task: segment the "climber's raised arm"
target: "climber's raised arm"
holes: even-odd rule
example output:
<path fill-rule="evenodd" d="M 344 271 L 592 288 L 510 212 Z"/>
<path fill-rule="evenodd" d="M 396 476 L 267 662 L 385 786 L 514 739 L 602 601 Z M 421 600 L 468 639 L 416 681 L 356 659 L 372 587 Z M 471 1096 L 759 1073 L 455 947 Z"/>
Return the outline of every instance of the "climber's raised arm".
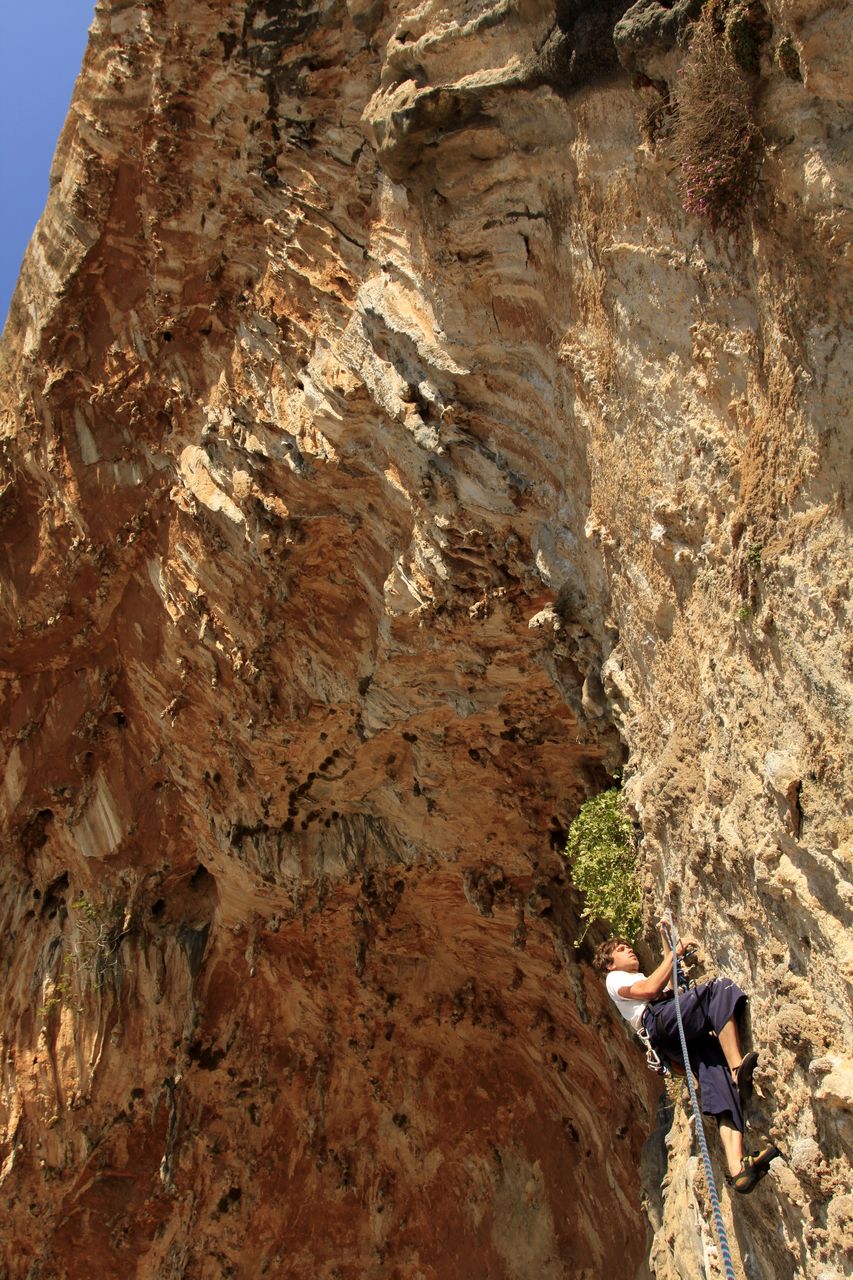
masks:
<path fill-rule="evenodd" d="M 615 993 L 622 998 L 647 1001 L 655 998 L 671 984 L 672 972 L 672 952 L 668 939 L 668 921 L 661 919 L 658 925 L 662 940 L 663 957 L 656 969 L 647 977 L 640 975 L 638 980 L 618 989 Z M 686 939 L 677 943 L 677 952 L 680 958 L 690 945 L 697 945 L 692 940 Z M 630 947 L 624 947 L 633 958 L 634 954 Z M 616 970 L 622 967 L 618 964 L 613 964 Z"/>

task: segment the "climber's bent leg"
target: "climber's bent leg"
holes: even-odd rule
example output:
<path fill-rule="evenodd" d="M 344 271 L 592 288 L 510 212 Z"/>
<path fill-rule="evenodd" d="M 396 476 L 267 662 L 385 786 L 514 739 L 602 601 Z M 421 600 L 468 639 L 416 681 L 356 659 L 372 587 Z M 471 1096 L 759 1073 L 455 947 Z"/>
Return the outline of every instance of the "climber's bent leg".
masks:
<path fill-rule="evenodd" d="M 718 1117 L 718 1126 L 730 1177 L 734 1177 L 740 1172 L 743 1161 L 743 1133 L 732 1125 L 730 1114 L 724 1113 Z"/>
<path fill-rule="evenodd" d="M 736 1072 L 743 1058 L 741 1048 L 738 1028 L 734 1016 L 718 1030 L 717 1035 L 719 1042 L 725 1056 L 727 1063 L 732 1071 Z"/>
<path fill-rule="evenodd" d="M 742 1100 L 719 1039 L 706 1031 L 687 1037 L 690 1067 L 698 1079 L 701 1095 L 702 1113 L 715 1116 L 728 1115 L 732 1126 L 742 1134 L 744 1127 Z M 656 1027 L 653 1018 L 647 1016 L 646 1025 L 655 1027 L 650 1037 L 656 1050 L 675 1062 L 682 1062 L 677 1026 L 671 1034 L 660 1034 L 664 1027 L 669 1025 L 671 1011 L 674 1022 L 674 1011 L 671 1004 L 666 1007 L 666 1017 L 658 1017 Z"/>

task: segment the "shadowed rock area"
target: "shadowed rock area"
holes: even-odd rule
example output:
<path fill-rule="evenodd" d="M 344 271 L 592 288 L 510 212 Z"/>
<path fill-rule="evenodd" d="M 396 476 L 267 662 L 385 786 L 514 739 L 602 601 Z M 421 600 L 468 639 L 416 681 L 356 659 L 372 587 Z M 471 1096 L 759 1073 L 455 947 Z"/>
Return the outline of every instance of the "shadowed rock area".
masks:
<path fill-rule="evenodd" d="M 571 1280 L 718 1277 L 709 1207 L 682 1099 L 658 1116 L 659 1090 L 589 967 L 578 896 L 561 853 L 577 808 L 621 767 L 638 829 L 648 913 L 667 898 L 706 956 L 752 992 L 752 1038 L 761 1055 L 751 1137 L 770 1132 L 787 1156 L 749 1200 L 721 1190 L 739 1278 L 839 1280 L 853 1222 L 850 805 L 844 782 L 850 723 L 848 262 L 847 5 L 781 0 L 763 6 L 755 101 L 765 150 L 760 187 L 737 234 L 714 234 L 683 212 L 668 144 L 670 100 L 699 5 L 548 3 L 104 0 L 54 163 L 50 201 L 28 250 L 0 350 L 0 685 L 2 737 L 0 1210 L 9 1278 L 108 1276 Z"/>

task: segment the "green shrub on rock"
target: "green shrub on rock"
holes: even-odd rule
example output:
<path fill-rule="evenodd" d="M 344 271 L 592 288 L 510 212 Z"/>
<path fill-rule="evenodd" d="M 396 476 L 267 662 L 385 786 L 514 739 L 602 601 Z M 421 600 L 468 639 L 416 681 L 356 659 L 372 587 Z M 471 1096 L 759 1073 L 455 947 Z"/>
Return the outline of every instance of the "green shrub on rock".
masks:
<path fill-rule="evenodd" d="M 633 941 L 640 932 L 642 921 L 642 891 L 638 879 L 634 830 L 621 791 L 615 788 L 585 801 L 570 828 L 566 852 L 575 885 L 586 896 L 582 917 L 591 922 L 598 919 L 608 922 L 616 934 Z"/>
<path fill-rule="evenodd" d="M 760 67 L 761 48 L 772 33 L 772 28 L 761 0 L 729 0 L 721 6 L 724 12 L 724 26 L 727 43 L 738 66 L 749 74 L 758 74 Z"/>
<path fill-rule="evenodd" d="M 802 78 L 799 57 L 791 36 L 786 34 L 782 39 L 776 49 L 776 61 L 783 73 L 790 79 L 801 82 Z"/>

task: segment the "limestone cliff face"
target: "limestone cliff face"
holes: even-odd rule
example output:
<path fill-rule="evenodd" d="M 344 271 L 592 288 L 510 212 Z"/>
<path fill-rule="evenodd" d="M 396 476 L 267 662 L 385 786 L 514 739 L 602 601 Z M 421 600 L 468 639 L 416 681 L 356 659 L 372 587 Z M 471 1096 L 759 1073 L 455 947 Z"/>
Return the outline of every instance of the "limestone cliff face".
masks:
<path fill-rule="evenodd" d="M 116 0 L 99 5 L 43 219 L 29 248 L 2 345 L 3 980 L 2 1207 L 8 1276 L 281 1277 L 696 1277 L 717 1275 L 704 1188 L 680 1103 L 664 1151 L 651 1144 L 657 1089 L 575 948 L 579 903 L 559 853 L 576 807 L 621 763 L 641 831 L 650 910 L 666 896 L 707 954 L 753 992 L 752 1032 L 763 1059 L 753 1126 L 773 1135 L 788 1155 L 750 1200 L 723 1198 L 743 1277 L 840 1277 L 853 1220 L 850 811 L 843 780 L 849 718 L 849 364 L 845 364 L 850 7 L 817 0 L 771 0 L 756 103 L 766 151 L 756 206 L 737 235 L 712 234 L 683 212 L 666 140 L 651 141 L 642 121 L 674 86 L 694 5 L 547 3 Z"/>

